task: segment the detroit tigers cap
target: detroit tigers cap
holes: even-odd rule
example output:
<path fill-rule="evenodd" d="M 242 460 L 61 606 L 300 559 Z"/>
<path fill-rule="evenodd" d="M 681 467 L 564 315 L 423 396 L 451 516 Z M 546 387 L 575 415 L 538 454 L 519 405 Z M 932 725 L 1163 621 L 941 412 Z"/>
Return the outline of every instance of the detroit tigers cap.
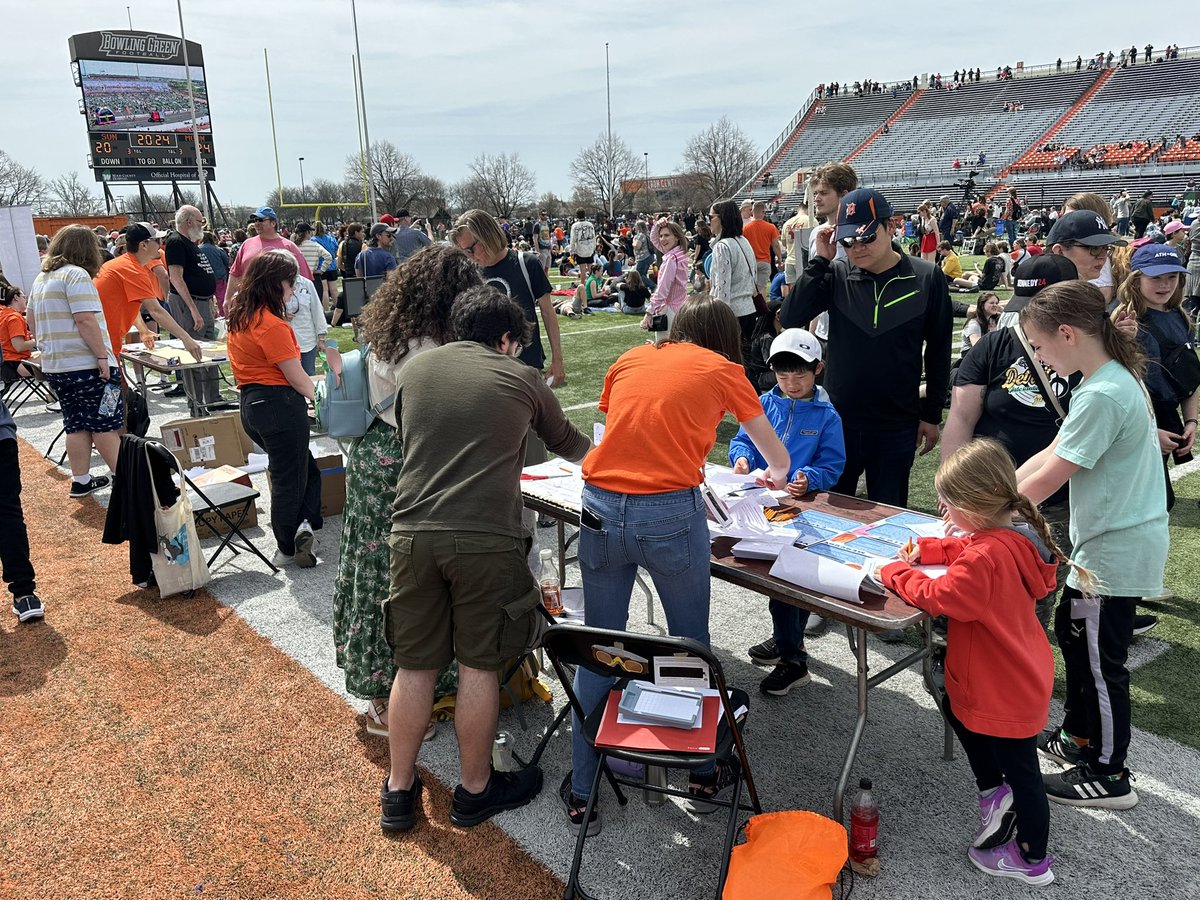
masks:
<path fill-rule="evenodd" d="M 865 237 L 874 233 L 880 221 L 888 219 L 893 215 L 892 207 L 883 194 L 876 190 L 867 188 L 860 188 L 846 194 L 839 203 L 835 239 L 839 241 L 847 237 Z"/>

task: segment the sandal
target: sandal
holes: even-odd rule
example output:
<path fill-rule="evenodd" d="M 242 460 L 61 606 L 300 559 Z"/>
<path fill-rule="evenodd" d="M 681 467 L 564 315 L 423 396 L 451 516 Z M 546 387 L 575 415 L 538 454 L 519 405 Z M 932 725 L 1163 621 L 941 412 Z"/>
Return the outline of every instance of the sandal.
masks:
<path fill-rule="evenodd" d="M 389 738 L 389 732 L 387 716 L 388 706 L 387 702 L 377 705 L 375 701 L 370 701 L 366 713 L 365 729 L 370 734 L 385 738 Z M 437 722 L 431 719 L 422 740 L 424 743 L 430 740 L 437 734 Z"/>

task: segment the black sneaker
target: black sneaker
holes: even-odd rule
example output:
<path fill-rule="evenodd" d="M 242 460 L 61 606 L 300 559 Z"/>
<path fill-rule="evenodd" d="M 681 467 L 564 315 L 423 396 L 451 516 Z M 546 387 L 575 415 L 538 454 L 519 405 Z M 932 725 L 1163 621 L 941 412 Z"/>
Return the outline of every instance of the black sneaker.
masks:
<path fill-rule="evenodd" d="M 1037 739 L 1037 745 L 1040 753 L 1063 766 L 1070 767 L 1079 765 L 1083 761 L 1082 747 L 1076 743 L 1072 737 L 1058 728 L 1054 728 L 1041 732 Z"/>
<path fill-rule="evenodd" d="M 543 782 L 543 772 L 535 765 L 513 772 L 492 771 L 487 787 L 479 794 L 471 794 L 460 784 L 455 788 L 449 818 L 451 823 L 459 827 L 475 827 L 500 812 L 519 808 L 531 802 L 541 790 Z"/>
<path fill-rule="evenodd" d="M 1144 635 L 1156 627 L 1158 623 L 1158 617 L 1153 615 L 1147 615 L 1139 614 L 1134 616 L 1133 623 L 1133 635 L 1136 636 Z"/>
<path fill-rule="evenodd" d="M 737 783 L 741 776 L 740 760 L 735 755 L 727 760 L 718 761 L 714 771 L 703 777 L 694 773 L 690 777 L 688 792 L 691 798 L 687 803 L 688 811 L 698 815 L 707 815 L 717 810 L 718 806 L 710 801 L 717 798 L 723 792 Z"/>
<path fill-rule="evenodd" d="M 749 648 L 748 653 L 749 658 L 754 662 L 761 665 L 775 665 L 781 662 L 777 645 L 776 640 L 772 637 L 764 641 Z"/>
<path fill-rule="evenodd" d="M 35 619 L 44 618 L 44 605 L 35 593 L 14 599 L 11 611 L 18 617 L 19 622 L 25 622 Z"/>
<path fill-rule="evenodd" d="M 69 497 L 73 499 L 81 499 L 89 495 L 95 491 L 100 490 L 109 486 L 110 480 L 109 476 L 101 475 L 103 476 L 89 476 L 89 481 L 81 483 L 73 481 L 70 488 Z"/>
<path fill-rule="evenodd" d="M 1133 777 L 1127 768 L 1113 775 L 1096 774 L 1086 765 L 1080 765 L 1059 774 L 1044 775 L 1043 779 L 1048 799 L 1057 803 L 1080 807 L 1093 807 L 1120 810 L 1130 809 L 1138 803 L 1138 796 L 1131 784 Z"/>
<path fill-rule="evenodd" d="M 384 777 L 380 795 L 381 808 L 380 825 L 382 830 L 390 832 L 400 832 L 410 830 L 416 823 L 416 812 L 420 805 L 420 797 L 423 787 L 419 772 L 414 771 L 414 781 L 409 790 L 388 790 L 388 775 Z"/>
<path fill-rule="evenodd" d="M 560 796 L 566 807 L 572 834 L 577 836 L 583 824 L 588 799 L 574 795 L 572 785 L 572 771 L 568 771 L 560 787 Z M 591 837 L 599 833 L 602 828 L 598 803 L 593 807 L 591 816 L 588 821 L 586 836 Z"/>
<path fill-rule="evenodd" d="M 780 662 L 773 670 L 760 684 L 760 689 L 762 693 L 775 696 L 786 696 L 792 688 L 805 685 L 811 680 L 806 663 Z"/>
<path fill-rule="evenodd" d="M 162 396 L 167 397 L 177 397 L 186 396 L 186 390 L 182 384 L 177 384 L 162 393 Z"/>

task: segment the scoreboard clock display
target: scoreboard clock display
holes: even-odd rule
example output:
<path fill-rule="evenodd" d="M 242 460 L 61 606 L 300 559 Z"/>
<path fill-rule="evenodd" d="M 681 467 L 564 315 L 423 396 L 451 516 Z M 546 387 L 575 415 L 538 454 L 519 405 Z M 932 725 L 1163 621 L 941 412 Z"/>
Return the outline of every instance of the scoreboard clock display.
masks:
<path fill-rule="evenodd" d="M 197 146 L 193 135 L 168 132 L 94 131 L 89 133 L 92 168 L 99 172 L 106 169 L 192 168 L 193 173 L 198 162 Z M 205 167 L 211 167 L 216 164 L 210 135 L 201 133 L 199 145 L 199 157 Z"/>

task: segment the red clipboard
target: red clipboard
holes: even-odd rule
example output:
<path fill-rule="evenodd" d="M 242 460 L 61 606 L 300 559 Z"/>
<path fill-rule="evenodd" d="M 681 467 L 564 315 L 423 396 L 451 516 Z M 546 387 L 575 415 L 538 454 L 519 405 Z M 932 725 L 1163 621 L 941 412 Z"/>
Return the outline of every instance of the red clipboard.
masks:
<path fill-rule="evenodd" d="M 717 727 L 721 714 L 720 698 L 716 696 L 704 696 L 703 701 L 702 725 L 698 728 L 688 729 L 657 725 L 653 726 L 624 724 L 617 722 L 618 708 L 622 691 L 613 688 L 608 698 L 603 718 L 595 742 L 597 746 L 607 748 L 661 752 L 708 753 L 715 752 Z"/>

